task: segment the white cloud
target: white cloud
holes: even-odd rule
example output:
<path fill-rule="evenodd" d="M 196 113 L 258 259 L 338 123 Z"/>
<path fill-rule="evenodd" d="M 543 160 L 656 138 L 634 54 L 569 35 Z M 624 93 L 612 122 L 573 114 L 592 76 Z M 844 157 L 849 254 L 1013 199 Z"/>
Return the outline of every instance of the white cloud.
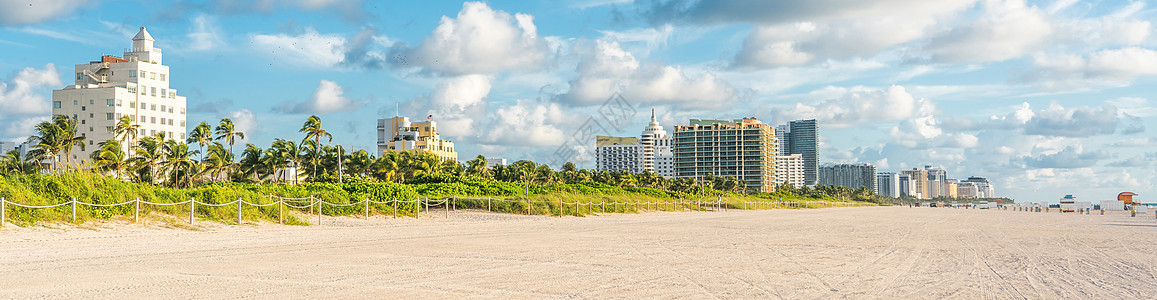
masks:
<path fill-rule="evenodd" d="M 1082 145 L 1072 145 L 1065 148 L 1059 151 L 1032 156 L 1028 156 L 1023 158 L 1025 166 L 1032 168 L 1059 168 L 1068 169 L 1093 167 L 1100 161 L 1109 158 L 1108 152 L 1104 150 L 1090 151 L 1086 151 Z"/>
<path fill-rule="evenodd" d="M 548 45 L 545 39 L 539 37 L 531 15 L 518 13 L 513 16 L 506 12 L 493 10 L 487 4 L 480 2 L 466 2 L 456 18 L 443 16 L 438 27 L 415 48 L 402 50 L 400 56 L 402 61 L 419 65 L 435 72 L 454 75 L 469 74 L 487 74 L 517 70 L 535 70 L 540 68 L 547 59 Z"/>
<path fill-rule="evenodd" d="M 1022 0 L 987 0 L 983 2 L 983 14 L 971 23 L 955 27 L 931 39 L 928 46 L 934 60 L 948 63 L 1001 61 L 1019 57 L 1037 50 L 1044 46 L 1054 32 L 1053 24 L 1045 13 L 1035 6 L 1029 6 Z"/>
<path fill-rule="evenodd" d="M 88 0 L 27 0 L 23 1 L 0 1 L 0 24 L 7 25 L 37 24 L 46 20 L 70 14 L 78 8 L 83 6 Z"/>
<path fill-rule="evenodd" d="M 876 89 L 864 87 L 843 88 L 839 87 L 828 87 L 824 89 L 812 92 L 812 95 L 836 95 L 835 98 L 812 103 L 798 102 L 792 107 L 784 109 L 773 109 L 772 113 L 780 120 L 805 119 L 815 119 L 826 127 L 833 128 L 845 128 L 868 122 L 881 122 L 907 120 L 914 117 L 933 114 L 936 105 L 931 101 L 923 98 L 916 98 L 903 87 L 894 85 L 885 89 Z"/>
<path fill-rule="evenodd" d="M 206 51 L 213 50 L 226 45 L 221 37 L 220 29 L 216 24 L 214 18 L 203 13 L 192 19 L 192 27 L 186 36 L 189 40 L 189 44 L 186 49 L 192 51 Z"/>
<path fill-rule="evenodd" d="M 355 110 L 363 103 L 348 98 L 344 96 L 344 89 L 334 81 L 324 80 L 320 80 L 317 88 L 308 101 L 298 102 L 286 102 L 274 110 L 277 111 L 291 113 L 298 113 L 321 114 L 336 112 L 346 112 Z"/>
<path fill-rule="evenodd" d="M 564 100 L 577 105 L 591 105 L 601 103 L 616 93 L 620 93 L 628 102 L 637 103 L 670 104 L 693 108 L 719 107 L 723 103 L 728 103 L 738 97 L 738 93 L 730 84 L 710 73 L 705 72 L 695 77 L 689 76 L 682 67 L 640 62 L 630 52 L 623 50 L 618 43 L 599 40 L 592 47 L 582 46 L 584 54 L 577 66 L 579 77 L 570 82 L 570 90 L 562 96 Z"/>
<path fill-rule="evenodd" d="M 329 34 L 324 35 L 311 28 L 306 28 L 303 34 L 293 36 L 284 34 L 270 35 L 255 34 L 251 36 L 251 40 L 259 51 L 275 60 L 284 59 L 286 63 L 307 65 L 313 67 L 321 67 L 325 68 L 334 66 L 344 60 L 346 38 L 337 35 Z"/>
<path fill-rule="evenodd" d="M 554 146 L 561 145 L 567 136 L 565 132 L 560 128 L 564 126 L 572 113 L 555 103 L 540 103 L 532 101 L 519 100 L 514 105 L 498 108 L 492 115 L 491 122 L 488 130 L 480 136 L 485 143 L 507 146 Z"/>
<path fill-rule="evenodd" d="M 464 137 L 477 135 L 480 119 L 488 114 L 487 98 L 492 86 L 488 75 L 475 75 L 465 75 L 446 79 L 437 85 L 431 93 L 423 97 L 417 97 L 408 104 L 407 111 L 422 111 L 427 115 L 432 115 L 434 120 L 440 123 L 439 130 L 440 135 L 452 137 Z"/>
<path fill-rule="evenodd" d="M 51 111 L 50 100 L 40 93 L 48 90 L 63 87 L 60 77 L 53 64 L 46 64 L 43 69 L 25 68 L 18 72 L 11 78 L 0 82 L 0 124 L 7 124 L 4 130 L 0 140 L 17 139 L 23 139 L 32 134 L 34 126 L 39 122 L 47 120 Z"/>

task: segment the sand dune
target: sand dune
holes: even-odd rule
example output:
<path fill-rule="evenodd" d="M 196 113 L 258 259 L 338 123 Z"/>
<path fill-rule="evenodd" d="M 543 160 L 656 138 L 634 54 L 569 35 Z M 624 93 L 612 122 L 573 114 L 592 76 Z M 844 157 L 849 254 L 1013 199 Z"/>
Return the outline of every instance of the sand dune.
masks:
<path fill-rule="evenodd" d="M 325 218 L 325 226 L 210 226 L 205 232 L 121 225 L 113 229 L 34 229 L 5 227 L 0 233 L 0 297 L 5 298 L 531 298 L 857 298 L 961 298 L 1072 299 L 1077 298 L 1152 299 L 1157 293 L 1157 220 L 1116 213 L 1107 216 L 936 208 L 875 207 L 798 210 L 656 213 L 575 218 L 530 217 L 474 212 L 429 215 L 419 220 L 378 218 Z"/>

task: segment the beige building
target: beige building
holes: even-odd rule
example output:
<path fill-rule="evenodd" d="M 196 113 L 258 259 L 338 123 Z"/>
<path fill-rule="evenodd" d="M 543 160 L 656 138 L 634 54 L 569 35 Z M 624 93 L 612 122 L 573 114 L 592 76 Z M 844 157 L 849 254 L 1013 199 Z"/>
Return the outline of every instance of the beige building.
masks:
<path fill-rule="evenodd" d="M 930 193 L 928 175 L 928 171 L 914 168 L 915 169 L 901 171 L 901 174 L 908 175 L 909 180 L 908 184 L 911 189 L 911 195 L 918 199 L 931 199 L 932 197 Z"/>
<path fill-rule="evenodd" d="M 457 161 L 458 157 L 452 141 L 441 139 L 437 131 L 437 122 L 430 120 L 419 122 L 412 122 L 406 117 L 396 116 L 388 119 L 378 119 L 377 129 L 379 153 L 383 154 L 387 151 L 403 152 L 410 151 L 418 154 L 423 153 L 430 153 L 442 160 L 450 160 Z"/>
<path fill-rule="evenodd" d="M 77 120 L 78 135 L 86 136 L 86 147 L 84 151 L 75 148 L 71 154 L 73 163 L 87 163 L 91 153 L 99 149 L 98 144 L 104 141 L 114 139 L 113 128 L 121 116 L 129 116 L 140 128 L 138 137 L 158 135 L 164 133 L 167 138 L 184 140 L 186 133 L 186 97 L 177 95 L 177 90 L 168 87 L 172 77 L 167 66 L 163 65 L 161 49 L 153 47 L 154 39 L 142 26 L 132 40 L 132 48 L 126 48 L 122 57 L 104 55 L 98 60 L 74 66 L 74 84 L 53 91 L 53 115 L 65 115 Z M 128 144 L 123 144 L 126 153 L 130 153 Z"/>
<path fill-rule="evenodd" d="M 640 173 L 644 171 L 644 145 L 641 144 L 638 138 L 630 137 L 596 136 L 596 147 L 595 151 L 597 171 L 626 171 L 632 173 Z"/>
<path fill-rule="evenodd" d="M 688 126 L 675 126 L 673 147 L 675 166 L 675 177 L 680 178 L 693 178 L 699 182 L 708 175 L 734 177 L 745 183 L 748 192 L 770 192 L 775 191 L 776 173 L 777 142 L 774 132 L 770 126 L 751 117 L 732 121 L 691 119 Z"/>

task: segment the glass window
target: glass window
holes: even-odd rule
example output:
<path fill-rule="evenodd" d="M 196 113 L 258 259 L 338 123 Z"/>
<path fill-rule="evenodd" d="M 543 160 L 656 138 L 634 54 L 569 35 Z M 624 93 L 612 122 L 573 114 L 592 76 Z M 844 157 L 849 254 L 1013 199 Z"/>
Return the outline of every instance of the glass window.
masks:
<path fill-rule="evenodd" d="M 155 87 L 151 87 L 150 90 L 150 95 L 152 96 L 156 96 L 157 92 L 157 88 Z"/>
<path fill-rule="evenodd" d="M 150 110 L 155 111 L 156 111 L 156 104 L 150 104 Z"/>
<path fill-rule="evenodd" d="M 78 103 L 78 100 L 74 100 L 73 103 L 74 105 L 78 105 L 79 101 Z"/>
<path fill-rule="evenodd" d="M 111 107 L 115 105 L 116 101 L 113 99 L 107 99 L 106 102 L 107 106 Z"/>
<path fill-rule="evenodd" d="M 155 124 L 156 122 L 156 117 L 150 117 L 150 123 Z"/>
<path fill-rule="evenodd" d="M 136 108 L 136 102 L 134 101 L 130 101 L 130 106 L 128 107 L 132 108 Z"/>
<path fill-rule="evenodd" d="M 61 108 L 61 101 L 54 101 L 53 104 L 53 108 Z"/>
<path fill-rule="evenodd" d="M 186 109 L 185 108 L 181 108 L 180 110 L 180 114 L 184 115 L 186 113 Z"/>
<path fill-rule="evenodd" d="M 139 122 L 144 122 L 146 121 L 146 117 L 142 115 L 143 116 L 140 116 Z M 143 135 L 143 132 L 142 133 Z"/>
<path fill-rule="evenodd" d="M 173 119 L 169 119 L 168 121 L 168 125 L 172 126 L 174 124 Z"/>
<path fill-rule="evenodd" d="M 175 99 L 176 95 L 177 94 L 173 91 L 170 91 L 169 94 L 169 98 L 171 99 Z"/>
<path fill-rule="evenodd" d="M 186 127 L 186 123 L 185 122 L 187 121 L 183 121 L 183 120 L 179 122 L 180 126 L 184 127 L 185 125 Z"/>
<path fill-rule="evenodd" d="M 94 105 L 95 103 L 95 101 L 90 99 L 89 103 L 90 105 Z"/>
<path fill-rule="evenodd" d="M 153 72 L 151 72 L 150 75 L 150 79 L 151 79 L 155 80 L 156 78 L 157 73 Z"/>
<path fill-rule="evenodd" d="M 113 132 L 113 128 L 115 127 L 112 126 L 106 126 L 106 133 L 111 133 Z"/>
<path fill-rule="evenodd" d="M 82 106 L 81 109 L 82 107 L 82 111 L 86 111 L 86 106 Z"/>
<path fill-rule="evenodd" d="M 117 99 L 116 102 L 116 106 L 121 107 L 123 106 L 123 100 L 119 99 Z"/>
<path fill-rule="evenodd" d="M 169 108 L 168 112 L 171 113 L 173 113 L 174 112 L 173 107 L 169 107 Z"/>
<path fill-rule="evenodd" d="M 83 73 L 79 72 L 77 73 L 76 74 L 76 80 L 83 80 Z"/>
<path fill-rule="evenodd" d="M 86 124 L 86 120 L 80 120 L 82 125 Z"/>
<path fill-rule="evenodd" d="M 114 113 L 106 113 L 106 119 L 109 120 L 114 120 Z"/>
<path fill-rule="evenodd" d="M 94 131 L 94 127 L 89 127 L 89 131 L 92 132 Z M 91 142 L 90 140 L 90 146 L 91 144 L 92 140 Z"/>
<path fill-rule="evenodd" d="M 137 71 L 135 70 L 130 70 L 129 73 L 129 77 L 133 78 L 137 77 Z"/>
<path fill-rule="evenodd" d="M 140 95 L 145 95 L 146 93 L 147 87 L 143 86 L 141 86 L 140 89 Z"/>
<path fill-rule="evenodd" d="M 166 106 L 164 105 L 162 105 L 161 104 L 160 109 L 162 112 L 166 111 Z"/>
<path fill-rule="evenodd" d="M 166 74 L 160 74 L 160 81 L 166 81 Z"/>
<path fill-rule="evenodd" d="M 146 134 L 146 130 L 144 129 L 138 129 L 140 130 L 139 134 L 141 135 L 145 135 Z"/>
<path fill-rule="evenodd" d="M 167 94 L 167 89 L 163 88 L 162 87 L 160 94 L 162 98 L 165 98 Z"/>

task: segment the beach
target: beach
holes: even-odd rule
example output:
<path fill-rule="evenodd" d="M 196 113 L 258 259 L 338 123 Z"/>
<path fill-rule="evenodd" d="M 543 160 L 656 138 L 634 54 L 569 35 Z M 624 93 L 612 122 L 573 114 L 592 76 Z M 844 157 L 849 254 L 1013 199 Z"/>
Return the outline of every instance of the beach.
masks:
<path fill-rule="evenodd" d="M 1087 298 L 1139 299 L 1157 296 L 1157 222 L 1152 214 L 1130 218 L 1127 212 L 1087 215 L 948 208 L 861 207 L 794 210 L 732 210 L 716 212 L 667 212 L 576 217 L 523 216 L 472 211 L 437 212 L 414 219 L 325 217 L 321 226 L 199 224 L 197 230 L 165 228 L 159 224 L 116 223 L 62 228 L 16 228 L 8 224 L 0 233 L 0 298 L 459 298 L 665 298 L 816 299 L 847 298 L 1062 299 Z"/>

